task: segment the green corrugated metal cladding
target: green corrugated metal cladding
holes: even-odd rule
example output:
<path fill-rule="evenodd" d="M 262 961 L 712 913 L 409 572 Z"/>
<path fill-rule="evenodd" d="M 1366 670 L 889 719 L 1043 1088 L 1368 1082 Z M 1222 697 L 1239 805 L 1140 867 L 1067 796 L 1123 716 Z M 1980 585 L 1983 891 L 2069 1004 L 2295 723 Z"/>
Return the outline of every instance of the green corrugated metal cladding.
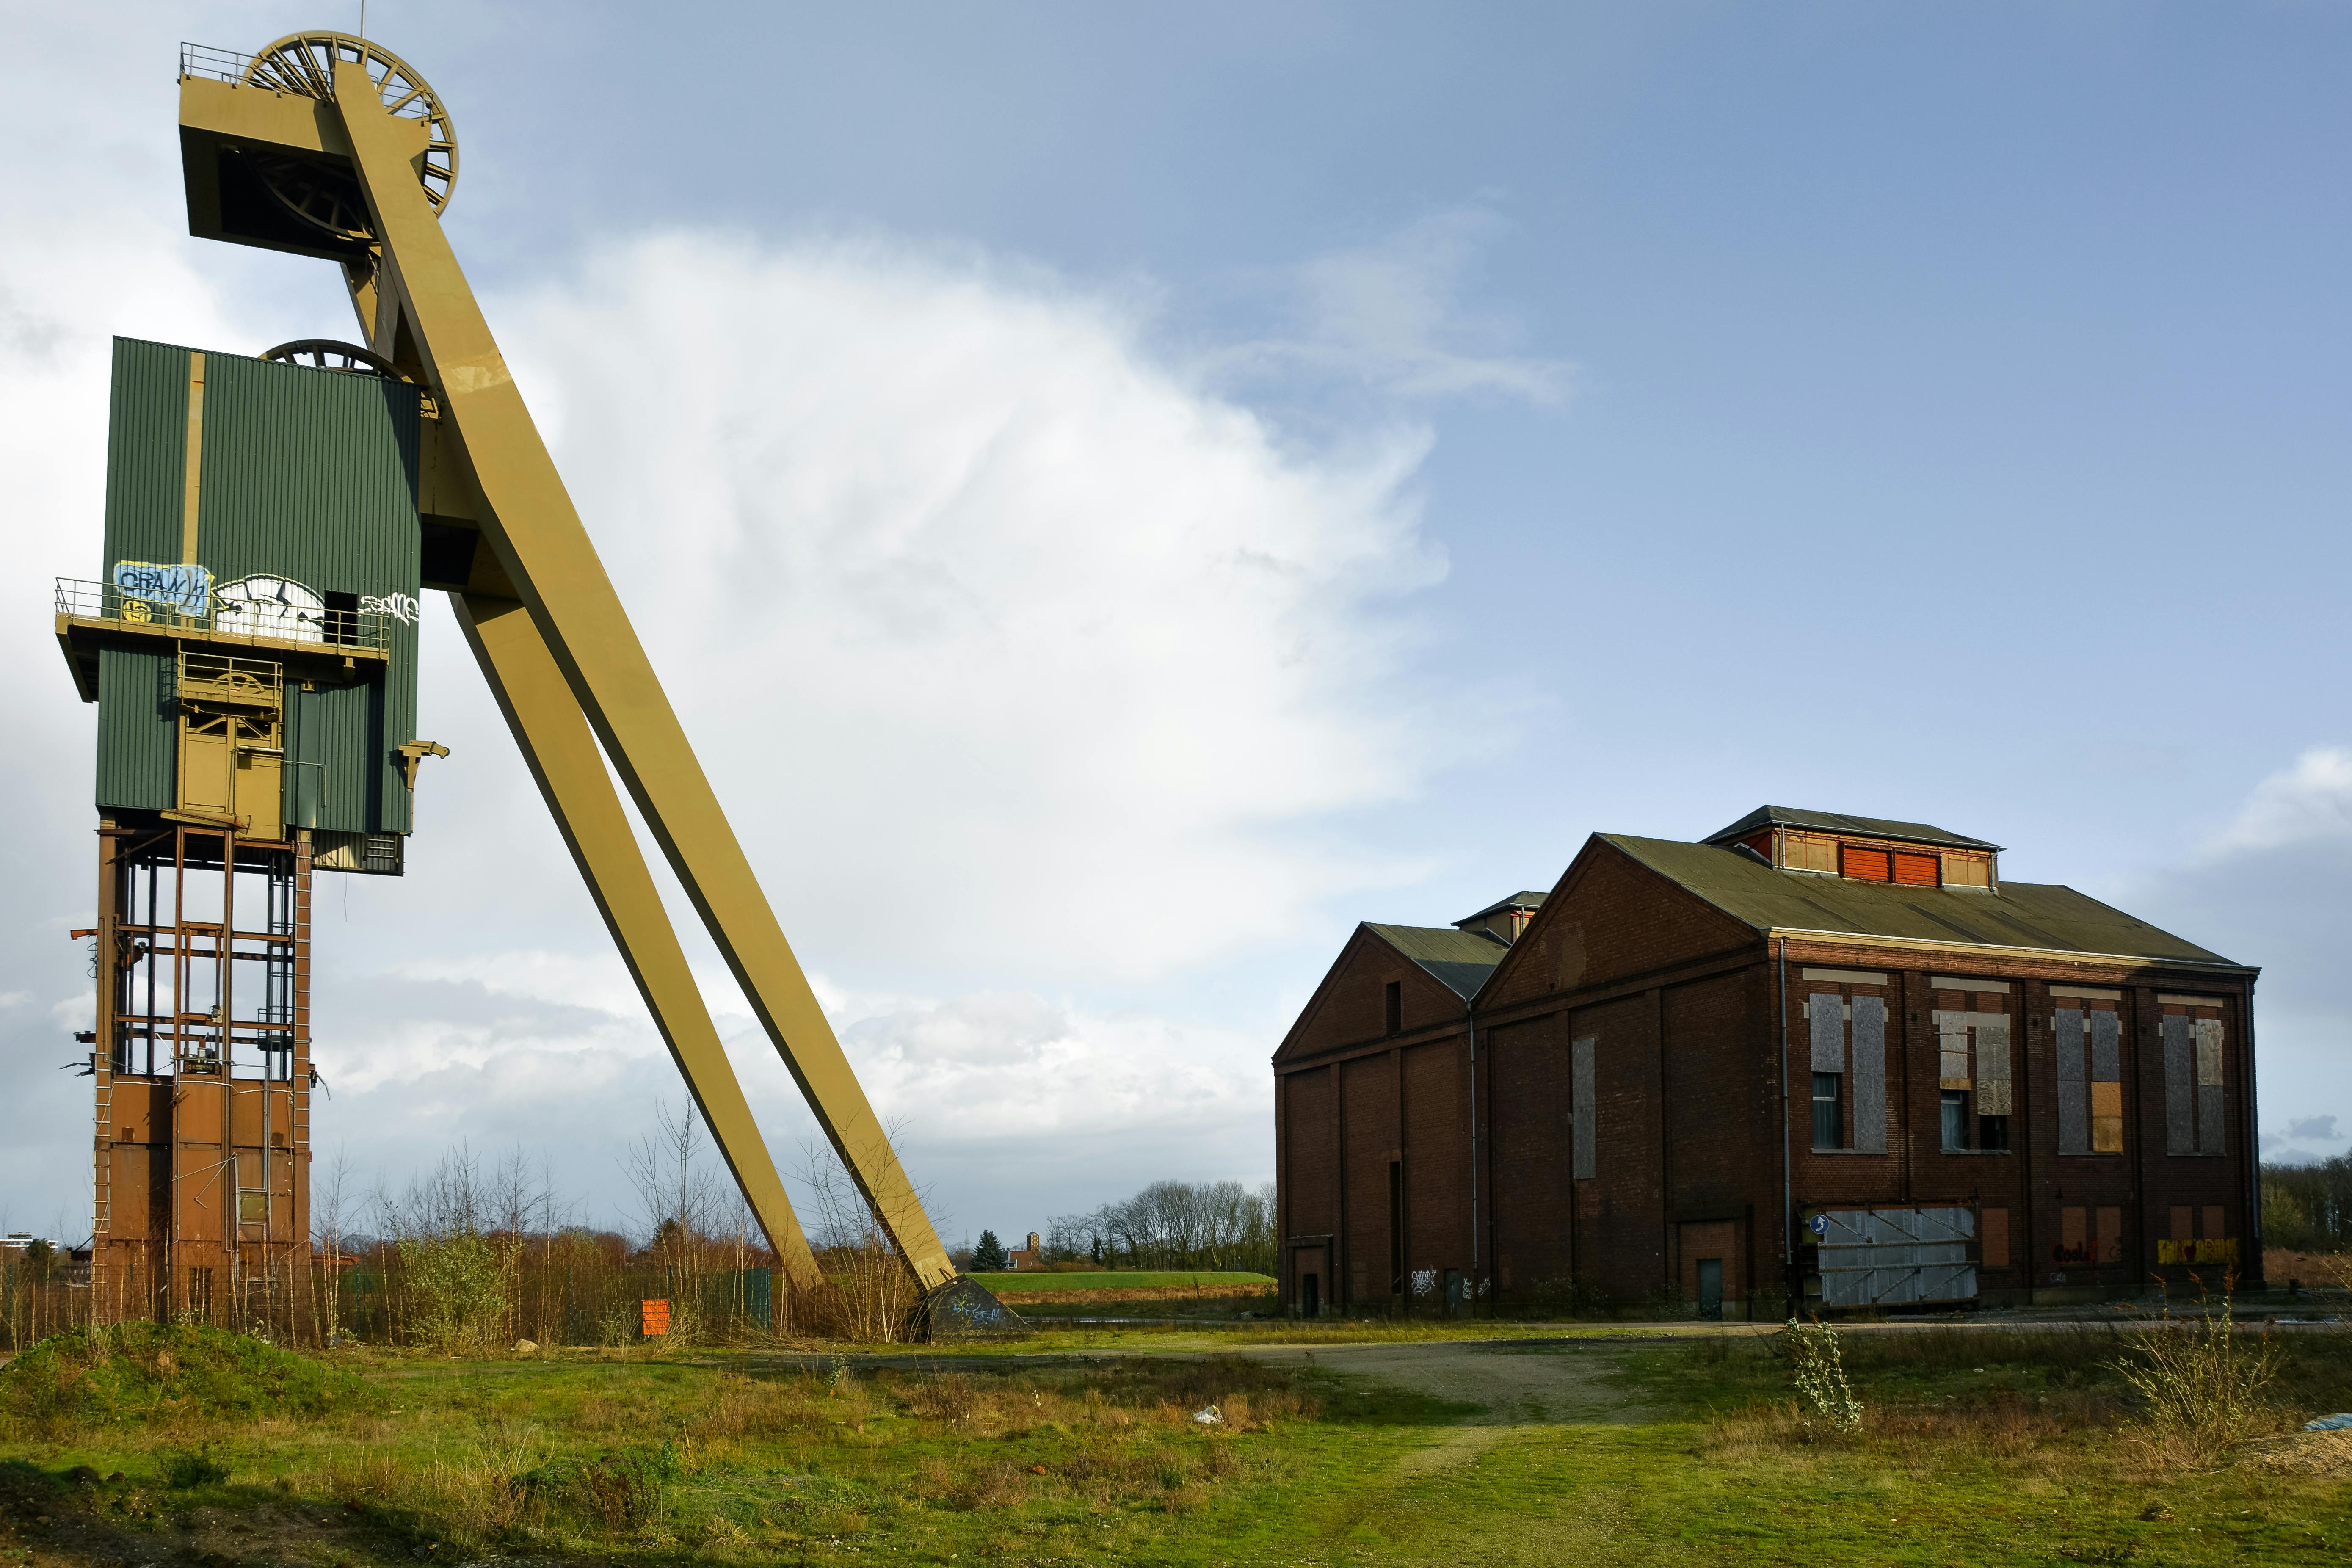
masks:
<path fill-rule="evenodd" d="M 286 578 L 309 589 L 333 609 L 370 599 L 393 605 L 391 659 L 380 677 L 341 687 L 325 681 L 288 694 L 287 806 L 290 824 L 339 832 L 408 832 L 410 796 L 393 762 L 395 746 L 415 737 L 419 523 L 415 493 L 420 414 L 415 387 L 372 375 L 294 366 L 206 351 L 201 411 L 196 560 L 210 571 L 215 589 L 256 574 Z M 114 346 L 103 578 L 121 561 L 182 561 L 192 350 L 118 338 Z M 172 804 L 176 750 L 169 658 L 108 650 L 100 660 L 98 806 L 154 810 Z"/>
<path fill-rule="evenodd" d="M 174 733 L 173 661 L 168 655 L 108 647 L 100 649 L 97 792 L 99 807 L 162 810 L 173 805 Z"/>

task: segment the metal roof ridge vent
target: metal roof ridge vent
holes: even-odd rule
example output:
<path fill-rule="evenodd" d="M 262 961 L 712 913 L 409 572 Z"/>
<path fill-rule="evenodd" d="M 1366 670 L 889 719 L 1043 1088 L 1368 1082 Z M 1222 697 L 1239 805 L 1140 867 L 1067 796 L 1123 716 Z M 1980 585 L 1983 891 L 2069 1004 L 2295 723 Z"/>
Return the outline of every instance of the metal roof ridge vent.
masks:
<path fill-rule="evenodd" d="M 1996 852 L 2005 847 L 1952 832 L 1929 824 L 1766 805 L 1759 807 L 1725 827 L 1696 841 L 1705 844 L 1719 844 L 1770 827 L 1789 827 L 1827 834 Z"/>

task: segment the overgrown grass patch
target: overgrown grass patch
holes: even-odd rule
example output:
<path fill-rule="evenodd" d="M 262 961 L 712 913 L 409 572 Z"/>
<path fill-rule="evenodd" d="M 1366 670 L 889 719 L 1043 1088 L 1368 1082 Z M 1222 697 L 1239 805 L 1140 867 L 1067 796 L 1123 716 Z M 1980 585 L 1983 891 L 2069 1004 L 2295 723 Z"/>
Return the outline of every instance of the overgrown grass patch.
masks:
<path fill-rule="evenodd" d="M 1273 1522 L 1265 1498 L 1403 1451 L 1457 1412 L 1406 1394 L 1349 1400 L 1344 1416 L 1326 1412 L 1332 1382 L 1313 1372 L 1234 1360 L 1122 1359 L 1092 1365 L 796 1369 L 741 1357 L 721 1365 L 580 1358 L 488 1364 L 378 1357 L 368 1373 L 376 1397 L 368 1409 L 329 1409 L 299 1423 L 234 1415 L 158 1429 L 116 1423 L 54 1423 L 5 1447 L 45 1476 L 123 1472 L 121 1484 L 80 1489 L 98 1519 L 134 1534 L 163 1522 L 316 1512 L 350 1561 L 396 1561 L 439 1543 L 451 1552 L 737 1561 L 887 1555 L 923 1561 L 988 1552 L 1003 1538 L 1052 1543 L 1055 1552 L 1211 1557 Z"/>
<path fill-rule="evenodd" d="M 129 1323 L 114 1327 L 79 1330 L 46 1338 L 0 1368 L 0 1438 L 67 1427 L 124 1423 L 204 1423 L 229 1418 L 319 1415 L 339 1409 L 364 1410 L 377 1402 L 377 1392 L 361 1378 L 312 1357 L 279 1350 L 256 1339 L 209 1327 Z"/>

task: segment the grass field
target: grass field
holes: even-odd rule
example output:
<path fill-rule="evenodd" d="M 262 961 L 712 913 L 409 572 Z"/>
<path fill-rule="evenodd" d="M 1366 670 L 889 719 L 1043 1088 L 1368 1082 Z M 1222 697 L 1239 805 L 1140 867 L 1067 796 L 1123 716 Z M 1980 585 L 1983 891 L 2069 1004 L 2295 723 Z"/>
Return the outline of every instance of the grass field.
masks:
<path fill-rule="evenodd" d="M 2352 1341 L 2337 1335 L 2288 1341 L 2273 1433 L 2201 1473 L 2170 1468 L 2147 1446 L 2112 1363 L 2118 1342 L 2070 1331 L 1847 1335 L 1847 1363 L 1869 1415 L 1857 1436 L 1808 1441 L 1792 1420 L 1772 1339 L 1702 1333 L 1662 1344 L 1588 1332 L 1541 1345 L 1493 1344 L 1446 1331 L 1342 1336 L 1257 1331 L 1133 1334 L 1071 1354 L 901 1355 L 869 1361 L 716 1351 L 664 1359 L 606 1352 L 480 1363 L 339 1352 L 336 1370 L 186 1341 L 152 1342 L 77 1373 L 70 1358 L 22 1358 L 0 1378 L 0 1562 L 385 1563 L 485 1558 L 635 1563 L 1430 1563 L 1685 1564 L 1692 1557 L 1792 1563 L 2320 1563 L 2352 1554 L 2352 1448 L 2285 1435 L 2311 1412 L 2352 1408 Z"/>
<path fill-rule="evenodd" d="M 1068 1272 L 1039 1270 L 1035 1271 L 979 1274 L 970 1277 L 992 1292 L 1009 1291 L 1125 1290 L 1247 1287 L 1273 1288 L 1277 1282 L 1267 1275 L 1239 1271 L 1205 1271 L 1202 1272 L 1129 1270 Z"/>

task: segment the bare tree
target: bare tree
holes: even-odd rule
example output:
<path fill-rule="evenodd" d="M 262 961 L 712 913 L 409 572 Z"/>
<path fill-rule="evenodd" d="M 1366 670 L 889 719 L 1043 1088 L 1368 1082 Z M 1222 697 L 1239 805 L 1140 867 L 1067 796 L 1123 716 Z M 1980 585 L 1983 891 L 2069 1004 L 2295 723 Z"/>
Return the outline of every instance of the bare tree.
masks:
<path fill-rule="evenodd" d="M 311 1212 L 313 1249 L 324 1255 L 323 1320 L 320 1336 L 321 1345 L 333 1346 L 341 1329 L 340 1307 L 343 1249 L 353 1197 L 349 1194 L 350 1168 L 347 1150 L 338 1145 L 327 1168 L 323 1184 L 313 1178 Z"/>
<path fill-rule="evenodd" d="M 913 1272 L 831 1146 L 813 1138 L 803 1141 L 801 1178 L 812 1199 L 811 1239 L 826 1281 L 809 1300 L 795 1305 L 795 1317 L 819 1333 L 866 1342 L 894 1342 L 908 1337 L 922 1296 Z M 885 1131 L 885 1139 L 903 1151 L 902 1129 L 895 1124 Z"/>
<path fill-rule="evenodd" d="M 682 1100 L 675 1111 L 667 1100 L 656 1102 L 657 1136 L 640 1137 L 623 1155 L 623 1168 L 636 1194 L 649 1247 L 659 1255 L 689 1246 L 706 1233 L 718 1207 L 717 1175 L 702 1159 L 707 1141 L 692 1100 Z"/>

